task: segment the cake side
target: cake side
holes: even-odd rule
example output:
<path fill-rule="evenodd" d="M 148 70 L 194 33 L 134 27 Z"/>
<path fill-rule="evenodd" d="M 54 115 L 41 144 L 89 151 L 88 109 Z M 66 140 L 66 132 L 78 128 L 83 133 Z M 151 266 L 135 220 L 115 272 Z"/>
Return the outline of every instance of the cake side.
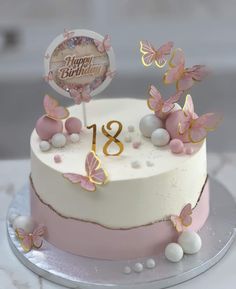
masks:
<path fill-rule="evenodd" d="M 63 216 L 96 223 L 106 227 L 115 229 L 124 228 L 131 228 L 149 224 L 166 219 L 171 215 L 178 215 L 181 210 L 187 203 L 191 203 L 192 207 L 196 205 L 207 176 L 206 163 L 206 142 L 195 145 L 195 153 L 191 155 L 173 155 L 168 147 L 161 149 L 153 146 L 148 139 L 140 135 L 138 128 L 138 120 L 145 109 L 145 101 L 132 99 L 94 100 L 89 106 L 89 113 L 92 117 L 91 122 L 99 125 L 107 121 L 111 116 L 125 124 L 134 126 L 133 138 L 140 137 L 142 143 L 139 149 L 134 149 L 131 143 L 125 143 L 125 148 L 122 155 L 114 158 L 101 155 L 101 150 L 96 151 L 109 174 L 109 181 L 106 185 L 97 187 L 96 193 L 84 191 L 78 184 L 72 184 L 63 177 L 63 173 L 71 172 L 76 173 L 84 171 L 84 159 L 91 145 L 91 131 L 84 129 L 79 144 L 69 144 L 61 150 L 54 149 L 47 153 L 39 151 L 39 139 L 34 131 L 31 138 L 31 147 L 32 181 L 37 194 L 44 203 L 50 205 L 55 211 Z M 76 105 L 69 109 L 72 116 L 81 117 L 81 111 Z M 53 160 L 53 156 L 59 152 L 62 157 L 62 163 L 56 164 Z M 136 160 L 141 164 L 141 168 L 135 168 L 130 164 Z M 104 140 L 100 134 L 97 139 L 98 148 Z M 125 129 L 119 137 L 122 142 L 125 138 Z M 152 166 L 146 166 L 147 162 L 152 162 Z"/>

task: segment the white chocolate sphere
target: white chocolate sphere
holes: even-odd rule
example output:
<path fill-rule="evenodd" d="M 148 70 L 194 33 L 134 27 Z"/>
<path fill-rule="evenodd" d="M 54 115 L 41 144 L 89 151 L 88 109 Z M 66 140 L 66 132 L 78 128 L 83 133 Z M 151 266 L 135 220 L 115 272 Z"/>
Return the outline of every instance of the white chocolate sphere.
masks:
<path fill-rule="evenodd" d="M 149 269 L 151 269 L 155 267 L 156 265 L 156 263 L 154 259 L 150 258 L 148 259 L 147 259 L 146 263 L 146 267 Z"/>
<path fill-rule="evenodd" d="M 46 152 L 46 151 L 50 150 L 51 146 L 49 142 L 47 141 L 41 141 L 39 145 L 40 149 L 42 152 Z"/>
<path fill-rule="evenodd" d="M 13 225 L 13 223 L 17 216 L 18 218 L 19 214 L 15 213 L 12 213 L 10 214 L 8 219 L 10 224 Z"/>
<path fill-rule="evenodd" d="M 143 265 L 140 263 L 136 263 L 133 268 L 134 271 L 138 273 L 142 272 L 143 270 Z"/>
<path fill-rule="evenodd" d="M 64 147 L 66 143 L 66 139 L 65 135 L 61 133 L 58 133 L 54 135 L 53 136 L 51 140 L 52 144 L 55 148 L 60 148 Z"/>
<path fill-rule="evenodd" d="M 125 274 L 130 274 L 131 272 L 131 268 L 129 266 L 125 266 L 123 272 Z"/>
<path fill-rule="evenodd" d="M 152 133 L 151 137 L 151 141 L 153 145 L 161 147 L 167 145 L 169 142 L 170 141 L 170 137 L 169 132 L 165 129 L 163 128 L 159 128 L 157 129 Z"/>
<path fill-rule="evenodd" d="M 160 119 L 156 116 L 153 114 L 147 114 L 149 115 L 145 115 L 140 121 L 139 126 L 140 130 L 143 135 L 144 136 L 150 138 L 152 134 L 156 129 L 161 128 L 163 127 L 163 123 L 161 119 Z"/>
<path fill-rule="evenodd" d="M 72 143 L 76 143 L 79 142 L 80 138 L 80 135 L 77 133 L 73 133 L 70 135 L 70 139 Z"/>
<path fill-rule="evenodd" d="M 35 222 L 32 217 L 28 216 L 19 216 L 15 218 L 13 222 L 13 229 L 16 230 L 17 228 L 21 228 L 22 229 L 27 233 L 32 233 L 35 227 Z"/>
<path fill-rule="evenodd" d="M 178 242 L 183 249 L 184 253 L 189 254 L 194 254 L 198 252 L 201 249 L 202 243 L 200 236 L 195 232 L 193 231 L 184 231 L 186 232 L 182 232 L 178 239 Z"/>
<path fill-rule="evenodd" d="M 165 256 L 169 261 L 174 262 L 178 262 L 182 259 L 183 255 L 183 250 L 181 246 L 179 244 L 175 243 L 170 243 L 166 246 L 165 251 Z"/>

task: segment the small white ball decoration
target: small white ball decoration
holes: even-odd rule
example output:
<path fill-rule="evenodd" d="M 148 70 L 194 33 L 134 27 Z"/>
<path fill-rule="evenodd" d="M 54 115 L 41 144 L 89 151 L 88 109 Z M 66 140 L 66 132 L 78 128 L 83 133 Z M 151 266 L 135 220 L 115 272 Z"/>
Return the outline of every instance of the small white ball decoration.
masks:
<path fill-rule="evenodd" d="M 126 143 L 130 143 L 132 140 L 132 138 L 130 134 L 126 134 L 124 138 L 124 140 Z"/>
<path fill-rule="evenodd" d="M 202 241 L 200 237 L 196 232 L 192 231 L 184 231 L 186 232 L 182 232 L 178 239 L 178 242 L 183 249 L 184 253 L 189 254 L 194 254 L 198 252 L 201 248 L 202 244 Z"/>
<path fill-rule="evenodd" d="M 155 267 L 156 265 L 156 263 L 154 259 L 151 258 L 147 260 L 146 263 L 146 267 L 149 269 L 151 269 Z"/>
<path fill-rule="evenodd" d="M 139 167 L 141 166 L 139 162 L 139 161 L 132 161 L 131 163 L 131 167 L 135 169 L 141 168 Z"/>
<path fill-rule="evenodd" d="M 141 133 L 146 137 L 150 138 L 153 132 L 154 131 L 159 128 L 161 128 L 163 127 L 163 123 L 162 120 L 157 117 L 153 114 L 149 114 L 145 116 L 140 120 L 139 126 Z"/>
<path fill-rule="evenodd" d="M 130 132 L 134 132 L 135 130 L 134 126 L 133 125 L 129 125 L 128 128 L 129 133 Z"/>
<path fill-rule="evenodd" d="M 133 268 L 134 271 L 138 273 L 142 272 L 143 270 L 143 265 L 140 263 L 135 263 L 135 264 Z"/>
<path fill-rule="evenodd" d="M 80 138 L 79 134 L 77 133 L 73 133 L 70 135 L 70 139 L 72 143 L 76 143 L 79 142 Z"/>
<path fill-rule="evenodd" d="M 13 222 L 13 229 L 16 230 L 18 228 L 25 229 L 23 230 L 27 233 L 32 233 L 35 227 L 35 222 L 32 217 L 28 216 L 19 216 L 15 218 Z"/>
<path fill-rule="evenodd" d="M 181 246 L 179 244 L 175 243 L 170 243 L 166 246 L 165 251 L 165 256 L 169 261 L 174 262 L 179 262 L 183 257 L 183 250 Z"/>
<path fill-rule="evenodd" d="M 40 149 L 42 152 L 46 152 L 46 151 L 50 150 L 51 146 L 49 142 L 47 141 L 41 141 L 39 144 Z"/>
<path fill-rule="evenodd" d="M 13 223 L 17 216 L 18 218 L 19 214 L 15 213 L 12 213 L 10 214 L 8 219 L 10 224 L 13 225 Z"/>
<path fill-rule="evenodd" d="M 131 269 L 129 266 L 125 266 L 123 272 L 125 274 L 130 274 L 132 270 Z"/>
<path fill-rule="evenodd" d="M 162 128 L 160 128 L 156 129 L 152 134 L 151 137 L 151 141 L 153 145 L 161 147 L 166 145 L 168 144 L 170 140 L 170 136 L 168 131 L 167 130 Z"/>
<path fill-rule="evenodd" d="M 66 143 L 66 139 L 65 135 L 61 133 L 58 133 L 54 135 L 53 136 L 51 140 L 52 144 L 55 148 L 60 148 L 64 147 Z"/>
<path fill-rule="evenodd" d="M 154 165 L 154 163 L 150 161 L 146 161 L 146 165 L 149 167 L 153 167 Z"/>

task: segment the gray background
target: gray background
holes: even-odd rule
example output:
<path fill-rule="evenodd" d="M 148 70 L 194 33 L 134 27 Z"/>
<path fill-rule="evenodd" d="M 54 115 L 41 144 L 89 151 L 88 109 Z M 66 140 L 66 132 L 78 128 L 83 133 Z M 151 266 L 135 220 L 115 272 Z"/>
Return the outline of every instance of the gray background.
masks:
<path fill-rule="evenodd" d="M 94 30 L 103 35 L 107 33 L 111 36 L 117 62 L 117 75 L 109 87 L 99 97 L 126 97 L 147 98 L 147 86 L 152 83 L 157 85 L 161 83 L 161 73 L 153 67 L 148 69 L 143 67 L 140 60 L 139 45 L 139 40 L 148 39 L 158 46 L 168 40 L 173 40 L 175 45 L 184 49 L 188 66 L 195 64 L 207 64 L 212 73 L 207 79 L 193 88 L 191 93 L 196 102 L 196 109 L 199 114 L 210 111 L 219 111 L 224 113 L 224 120 L 219 129 L 208 137 L 208 149 L 219 153 L 226 151 L 235 151 L 236 143 L 235 113 L 236 103 L 236 40 L 235 35 L 236 21 L 235 17 L 236 1 L 230 0 L 226 2 L 209 0 L 199 1 L 178 0 L 180 1 L 128 0 L 111 1 L 107 0 L 88 0 L 84 1 L 74 0 L 20 0 L 0 0 L 0 159 L 19 158 L 29 157 L 29 137 L 37 119 L 43 113 L 42 100 L 46 92 L 58 97 L 63 103 L 72 104 L 72 102 L 58 95 L 42 80 L 43 70 L 43 57 L 45 50 L 54 37 L 62 32 L 64 28 L 82 28 Z M 162 86 L 161 91 L 167 95 L 170 89 Z"/>

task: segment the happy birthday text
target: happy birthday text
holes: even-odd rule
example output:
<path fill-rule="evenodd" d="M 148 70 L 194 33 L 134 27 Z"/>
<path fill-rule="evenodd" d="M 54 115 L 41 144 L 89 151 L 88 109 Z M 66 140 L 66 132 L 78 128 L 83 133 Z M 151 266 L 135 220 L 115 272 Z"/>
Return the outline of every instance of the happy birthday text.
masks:
<path fill-rule="evenodd" d="M 100 74 L 102 66 L 97 64 L 93 64 L 94 57 L 93 55 L 80 57 L 76 57 L 76 55 L 70 56 L 72 55 L 64 57 L 65 62 L 65 66 L 62 67 L 58 70 L 60 79 L 66 79 L 91 75 L 95 76 L 96 75 Z"/>

